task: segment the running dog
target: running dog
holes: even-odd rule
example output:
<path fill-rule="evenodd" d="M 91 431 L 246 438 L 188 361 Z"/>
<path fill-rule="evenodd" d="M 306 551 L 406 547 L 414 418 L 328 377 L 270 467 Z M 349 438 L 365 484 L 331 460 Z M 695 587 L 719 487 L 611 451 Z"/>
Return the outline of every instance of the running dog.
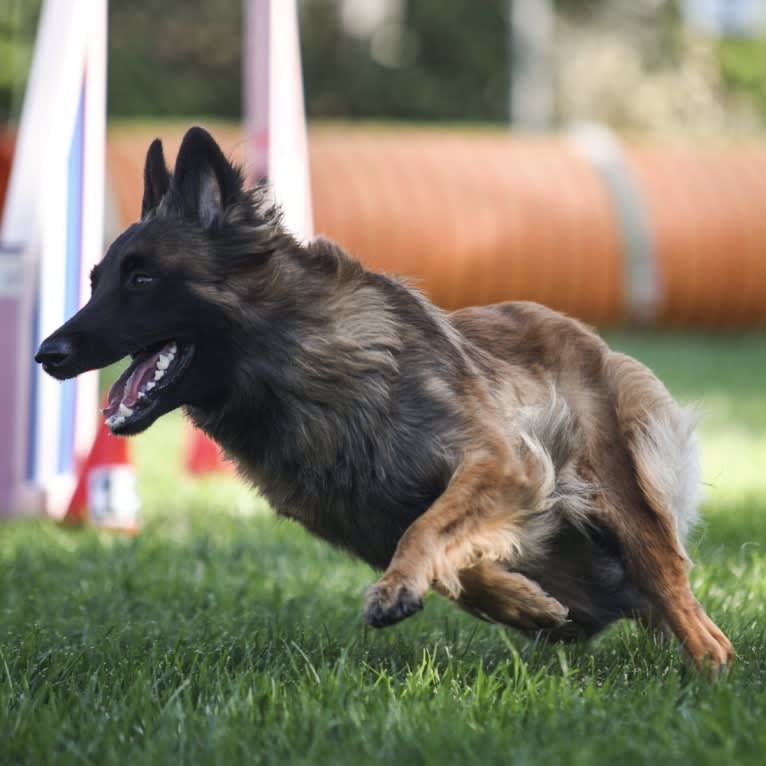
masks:
<path fill-rule="evenodd" d="M 132 362 L 112 388 L 103 414 L 112 433 L 132 436 L 178 406 L 224 449 L 245 477 L 261 490 L 275 510 L 385 572 L 366 595 L 365 620 L 374 627 L 393 625 L 418 611 L 432 588 L 474 615 L 552 640 L 586 639 L 622 617 L 670 628 L 694 663 L 725 666 L 734 658 L 731 644 L 690 592 L 685 542 L 699 500 L 700 480 L 692 413 L 680 407 L 646 366 L 613 350 L 579 322 L 533 303 L 508 303 L 444 313 L 404 282 L 369 271 L 331 242 L 320 238 L 304 246 L 289 234 L 263 188 L 245 189 L 242 176 L 206 131 L 194 127 L 184 136 L 173 174 L 168 171 L 159 139 L 149 146 L 141 218 L 117 238 L 92 273 L 92 295 L 86 306 L 42 343 L 35 359 L 59 380 L 132 356 Z"/>

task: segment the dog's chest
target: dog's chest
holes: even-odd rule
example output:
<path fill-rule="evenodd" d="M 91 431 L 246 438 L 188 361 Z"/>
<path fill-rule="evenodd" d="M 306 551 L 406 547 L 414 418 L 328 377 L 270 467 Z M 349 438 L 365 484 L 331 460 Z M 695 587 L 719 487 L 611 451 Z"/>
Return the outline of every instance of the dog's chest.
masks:
<path fill-rule="evenodd" d="M 458 451 L 447 434 L 456 431 L 455 420 L 443 405 L 412 394 L 413 386 L 402 386 L 388 396 L 361 396 L 357 390 L 344 391 L 334 406 L 321 406 L 296 398 L 289 401 L 275 398 L 260 408 L 211 421 L 195 418 L 239 464 L 241 470 L 259 489 L 278 513 L 298 521 L 311 533 L 348 550 L 374 566 L 386 567 L 403 532 L 444 490 L 456 466 Z"/>
<path fill-rule="evenodd" d="M 299 461 L 287 460 L 276 450 L 262 461 L 242 460 L 241 465 L 278 514 L 298 521 L 313 534 L 351 552 L 373 566 L 383 568 L 387 565 L 403 532 L 441 493 L 449 480 L 450 470 L 443 460 L 422 459 L 419 466 L 415 460 L 390 461 L 379 455 L 339 454 L 332 460 L 303 459 Z"/>

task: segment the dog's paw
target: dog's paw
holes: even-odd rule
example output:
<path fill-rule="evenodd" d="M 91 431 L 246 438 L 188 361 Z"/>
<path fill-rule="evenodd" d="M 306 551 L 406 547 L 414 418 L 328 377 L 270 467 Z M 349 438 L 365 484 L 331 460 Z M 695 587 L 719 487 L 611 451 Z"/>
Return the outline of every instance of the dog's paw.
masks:
<path fill-rule="evenodd" d="M 545 631 L 560 628 L 568 622 L 569 610 L 554 598 L 546 596 L 541 598 L 533 605 L 529 605 L 519 613 L 515 621 L 517 625 L 521 625 L 526 631 Z"/>
<path fill-rule="evenodd" d="M 569 610 L 555 598 L 547 594 L 538 583 L 518 573 L 503 573 L 502 579 L 498 578 L 494 581 L 493 588 L 489 594 L 484 594 L 485 611 L 498 622 L 510 625 L 527 632 L 548 631 L 555 630 L 567 624 L 569 617 Z"/>
<path fill-rule="evenodd" d="M 526 604 L 520 609 L 509 610 L 509 619 L 503 621 L 527 632 L 548 631 L 558 629 L 567 624 L 569 620 L 569 610 L 554 598 L 547 596 L 539 598 L 534 604 Z"/>
<path fill-rule="evenodd" d="M 404 582 L 388 582 L 382 580 L 371 587 L 367 592 L 364 613 L 366 624 L 376 628 L 386 627 L 398 623 L 422 609 L 422 598 Z"/>
<path fill-rule="evenodd" d="M 694 640 L 687 643 L 685 647 L 697 667 L 715 679 L 721 677 L 727 673 L 736 657 L 735 650 L 727 637 L 721 630 L 708 616 L 697 603 L 696 608 L 696 616 L 697 622 Z"/>

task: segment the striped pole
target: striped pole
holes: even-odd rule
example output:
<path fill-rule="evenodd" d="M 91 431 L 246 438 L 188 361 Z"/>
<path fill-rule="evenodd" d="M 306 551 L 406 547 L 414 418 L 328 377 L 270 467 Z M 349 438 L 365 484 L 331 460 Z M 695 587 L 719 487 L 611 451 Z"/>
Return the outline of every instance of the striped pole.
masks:
<path fill-rule="evenodd" d="M 247 166 L 251 181 L 267 181 L 275 199 L 282 208 L 286 227 L 300 240 L 310 239 L 313 232 L 312 211 L 297 9 L 296 0 L 244 0 L 244 69 L 243 74 L 247 156 Z"/>
<path fill-rule="evenodd" d="M 102 251 L 107 0 L 46 0 L 42 8 L 32 63 L 19 125 L 0 237 L 5 260 L 14 261 L 15 289 L 6 298 L 5 313 L 14 317 L 9 328 L 2 327 L 3 341 L 16 350 L 0 398 L 1 415 L 9 411 L 12 427 L 0 435 L 0 514 L 22 510 L 46 510 L 57 515 L 64 512 L 74 486 L 77 461 L 92 440 L 97 412 L 97 376 L 92 373 L 62 384 L 44 375 L 31 359 L 39 342 L 74 313 L 87 298 L 87 274 Z"/>

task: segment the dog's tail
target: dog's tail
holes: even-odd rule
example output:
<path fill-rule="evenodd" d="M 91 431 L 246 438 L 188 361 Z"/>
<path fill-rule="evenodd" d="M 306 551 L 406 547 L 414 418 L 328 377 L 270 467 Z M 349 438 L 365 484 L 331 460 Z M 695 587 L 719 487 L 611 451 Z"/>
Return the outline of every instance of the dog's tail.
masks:
<path fill-rule="evenodd" d="M 619 427 L 634 465 L 639 486 L 649 506 L 657 513 L 668 519 L 675 531 L 681 550 L 685 550 L 687 536 L 696 519 L 698 506 L 702 498 L 702 484 L 696 432 L 698 414 L 694 408 L 679 406 L 665 387 L 647 367 L 623 354 L 608 351 L 605 359 L 604 370 L 607 384 L 612 394 Z"/>

